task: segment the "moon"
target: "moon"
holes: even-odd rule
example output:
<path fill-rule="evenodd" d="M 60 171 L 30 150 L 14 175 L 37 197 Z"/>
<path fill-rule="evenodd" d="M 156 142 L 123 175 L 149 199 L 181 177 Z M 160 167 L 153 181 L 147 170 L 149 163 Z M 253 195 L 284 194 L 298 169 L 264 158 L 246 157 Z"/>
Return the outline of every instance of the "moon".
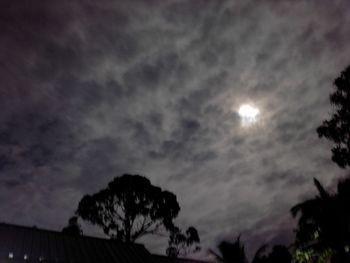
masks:
<path fill-rule="evenodd" d="M 242 104 L 239 108 L 238 113 L 241 118 L 243 124 L 252 124 L 256 122 L 260 113 L 259 109 L 249 104 Z"/>

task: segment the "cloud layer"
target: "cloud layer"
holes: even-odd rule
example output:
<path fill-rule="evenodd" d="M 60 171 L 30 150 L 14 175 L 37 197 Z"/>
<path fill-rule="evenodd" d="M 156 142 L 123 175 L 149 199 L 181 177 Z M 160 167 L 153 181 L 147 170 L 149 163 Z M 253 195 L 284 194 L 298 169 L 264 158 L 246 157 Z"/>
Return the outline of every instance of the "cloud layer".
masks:
<path fill-rule="evenodd" d="M 331 109 L 328 102 L 333 80 L 349 63 L 350 18 L 346 13 L 350 7 L 348 1 L 273 1 L 148 0 L 118 1 L 28 1 L 20 3 L 5 1 L 0 3 L 0 75 L 2 82 L 0 93 L 0 205 L 3 221 L 61 229 L 83 195 L 101 189 L 114 177 L 127 172 L 143 174 L 156 184 L 177 194 L 182 210 L 177 222 L 184 226 L 193 225 L 198 228 L 204 249 L 212 248 L 223 238 L 231 239 L 241 232 L 251 252 L 263 242 L 291 242 L 293 224 L 288 209 L 313 189 L 312 178 L 317 176 L 326 186 L 343 173 L 330 160 L 330 145 L 318 139 L 315 130 Z M 253 102 L 261 111 L 261 120 L 253 128 L 242 127 L 236 112 L 240 103 Z M 146 247 L 156 253 L 164 252 L 164 244 L 154 239 L 146 239 Z M 91 228 L 89 233 L 96 234 Z"/>

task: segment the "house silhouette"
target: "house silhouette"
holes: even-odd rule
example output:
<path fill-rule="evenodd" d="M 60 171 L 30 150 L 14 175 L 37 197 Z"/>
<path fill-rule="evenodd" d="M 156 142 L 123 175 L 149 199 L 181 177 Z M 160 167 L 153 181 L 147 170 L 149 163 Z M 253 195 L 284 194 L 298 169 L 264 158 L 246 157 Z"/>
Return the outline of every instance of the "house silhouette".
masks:
<path fill-rule="evenodd" d="M 142 244 L 128 243 L 124 243 L 116 240 L 99 238 L 86 236 L 74 236 L 55 231 L 40 229 L 36 227 L 29 227 L 0 223 L 0 263 L 6 262 L 11 263 L 35 263 L 39 262 L 44 263 L 135 263 L 204 263 L 206 262 L 196 260 L 180 258 L 169 258 L 164 256 L 152 255 Z"/>

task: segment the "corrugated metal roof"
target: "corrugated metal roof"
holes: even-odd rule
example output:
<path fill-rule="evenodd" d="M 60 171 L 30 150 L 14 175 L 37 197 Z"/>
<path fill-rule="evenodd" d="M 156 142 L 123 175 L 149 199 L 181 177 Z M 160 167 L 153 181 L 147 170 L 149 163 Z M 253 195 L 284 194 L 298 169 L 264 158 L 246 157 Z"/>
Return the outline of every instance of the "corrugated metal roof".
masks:
<path fill-rule="evenodd" d="M 26 227 L 0 223 L 0 263 L 5 262 L 24 262 L 28 263 L 37 262 L 68 263 L 157 263 L 143 245 L 135 244 L 128 244 L 112 240 L 83 236 L 71 236 L 58 232 L 40 229 L 33 227 Z"/>
<path fill-rule="evenodd" d="M 153 258 L 156 263 L 212 263 L 215 261 L 209 262 L 211 261 L 206 261 L 194 259 L 186 258 L 178 258 L 170 257 L 159 255 L 152 255 Z"/>

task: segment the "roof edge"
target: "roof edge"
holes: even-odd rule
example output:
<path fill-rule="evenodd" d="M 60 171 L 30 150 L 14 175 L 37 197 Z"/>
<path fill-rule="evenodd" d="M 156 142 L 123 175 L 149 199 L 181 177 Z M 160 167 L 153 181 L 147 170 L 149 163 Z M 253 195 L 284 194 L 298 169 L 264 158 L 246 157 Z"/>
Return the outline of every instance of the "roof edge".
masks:
<path fill-rule="evenodd" d="M 98 237 L 85 235 L 77 236 L 79 235 L 75 236 L 65 234 L 60 231 L 56 230 L 52 230 L 43 228 L 40 228 L 36 226 L 31 226 L 33 227 L 28 226 L 13 224 L 4 222 L 0 222 L 0 226 L 11 227 L 18 228 L 22 228 L 30 230 L 42 231 L 52 233 L 58 235 L 68 236 L 76 238 L 80 238 L 87 239 L 85 238 L 98 240 L 105 241 L 110 241 L 124 245 L 128 245 L 139 246 L 143 247 L 146 251 L 148 251 L 145 247 L 145 245 L 140 243 L 131 243 L 133 242 L 128 243 L 124 242 L 114 239 Z"/>

